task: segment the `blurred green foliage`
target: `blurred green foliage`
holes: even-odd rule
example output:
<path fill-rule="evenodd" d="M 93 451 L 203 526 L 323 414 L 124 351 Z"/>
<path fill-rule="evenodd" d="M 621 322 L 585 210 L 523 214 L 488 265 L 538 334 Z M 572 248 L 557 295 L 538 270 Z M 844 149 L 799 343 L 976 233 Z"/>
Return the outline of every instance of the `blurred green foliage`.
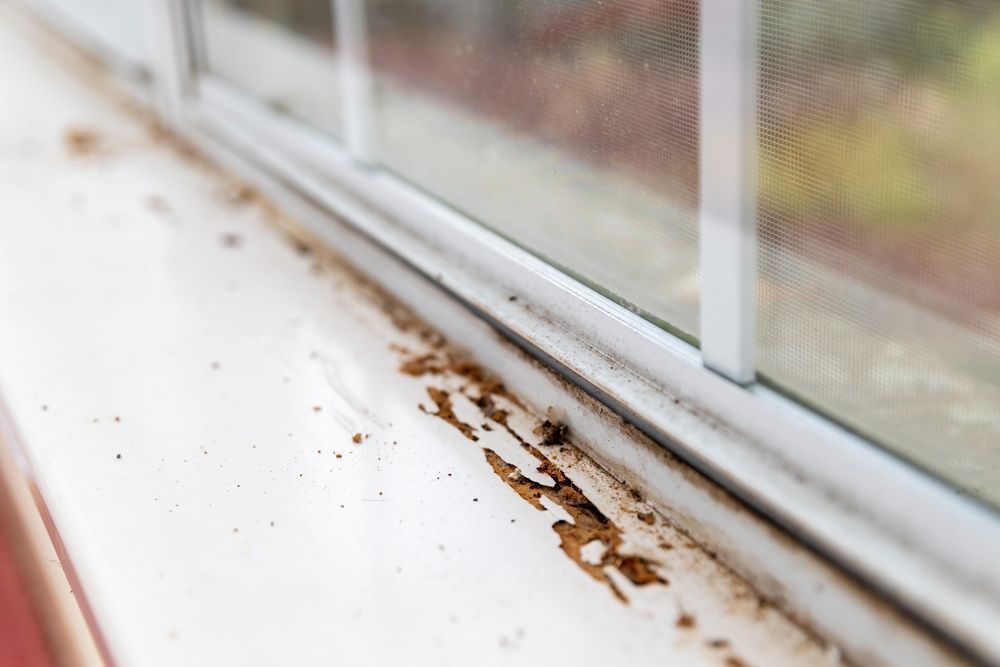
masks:
<path fill-rule="evenodd" d="M 764 3 L 762 27 L 761 200 L 765 213 L 803 225 L 848 226 L 847 234 L 898 232 L 916 235 L 958 234 L 969 231 L 996 236 L 1000 222 L 1000 3 L 911 0 L 891 2 L 773 0 Z"/>

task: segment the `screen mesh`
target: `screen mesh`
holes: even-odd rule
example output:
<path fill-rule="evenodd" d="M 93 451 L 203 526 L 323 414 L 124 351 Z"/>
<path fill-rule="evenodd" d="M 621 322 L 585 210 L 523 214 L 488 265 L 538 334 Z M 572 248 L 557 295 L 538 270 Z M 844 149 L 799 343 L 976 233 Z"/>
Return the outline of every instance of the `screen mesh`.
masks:
<path fill-rule="evenodd" d="M 769 381 L 980 497 L 1000 503 L 1000 142 L 1000 3 L 992 1 L 908 0 L 763 0 L 760 29 L 759 204 L 760 262 L 759 297 L 760 371 Z"/>
<path fill-rule="evenodd" d="M 376 80 L 376 140 L 379 162 L 451 205 L 645 315 L 693 336 L 697 330 L 698 290 L 697 210 L 698 190 L 698 6 L 696 0 L 502 0 L 372 0 L 367 4 L 371 54 Z"/>

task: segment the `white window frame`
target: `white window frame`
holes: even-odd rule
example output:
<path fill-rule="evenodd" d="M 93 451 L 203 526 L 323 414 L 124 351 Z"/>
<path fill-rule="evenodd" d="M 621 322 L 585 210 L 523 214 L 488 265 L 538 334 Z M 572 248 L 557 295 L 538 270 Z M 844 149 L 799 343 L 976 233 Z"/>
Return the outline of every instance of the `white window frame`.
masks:
<path fill-rule="evenodd" d="M 982 661 L 1000 661 L 1000 522 L 994 512 L 878 447 L 754 380 L 755 224 L 756 0 L 702 0 L 702 107 L 701 141 L 702 199 L 700 225 L 702 276 L 700 349 L 637 316 L 376 165 L 370 123 L 373 100 L 361 0 L 332 0 L 342 56 L 343 145 L 286 117 L 210 74 L 194 76 L 192 20 L 186 0 L 148 0 L 149 60 L 161 111 L 181 130 L 220 144 L 316 205 L 336 215 L 435 282 L 661 443 L 837 564 Z"/>

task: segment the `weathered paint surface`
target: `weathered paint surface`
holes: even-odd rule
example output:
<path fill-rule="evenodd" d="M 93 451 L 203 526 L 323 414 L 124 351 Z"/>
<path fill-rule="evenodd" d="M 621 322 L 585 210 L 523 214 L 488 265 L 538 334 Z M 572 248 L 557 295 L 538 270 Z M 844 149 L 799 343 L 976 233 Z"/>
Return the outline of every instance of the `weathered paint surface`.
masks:
<path fill-rule="evenodd" d="M 0 75 L 13 105 L 3 105 L 0 139 L 0 387 L 28 451 L 31 468 L 109 647 L 120 664 L 511 664 L 557 657 L 568 664 L 827 665 L 830 655 L 647 506 L 638 493 L 619 484 L 578 451 L 557 421 L 535 412 L 438 334 L 331 257 L 276 231 L 276 212 L 251 189 L 232 181 L 130 109 L 92 71 L 26 23 L 0 8 Z"/>

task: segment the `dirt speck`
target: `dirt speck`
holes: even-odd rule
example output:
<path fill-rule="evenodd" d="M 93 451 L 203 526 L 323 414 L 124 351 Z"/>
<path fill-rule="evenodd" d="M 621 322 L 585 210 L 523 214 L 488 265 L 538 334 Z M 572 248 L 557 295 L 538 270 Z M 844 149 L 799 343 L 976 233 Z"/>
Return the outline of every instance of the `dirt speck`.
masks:
<path fill-rule="evenodd" d="M 287 238 L 292 247 L 299 256 L 309 256 L 313 251 L 313 247 L 306 241 L 292 234 L 287 234 Z"/>
<path fill-rule="evenodd" d="M 243 183 L 239 183 L 231 186 L 224 191 L 223 195 L 225 200 L 232 205 L 241 206 L 251 204 L 259 200 L 260 196 L 256 189 L 249 185 Z"/>
<path fill-rule="evenodd" d="M 123 458 L 121 453 L 117 453 L 119 454 L 116 454 L 116 459 L 120 460 L 121 459 Z"/>
<path fill-rule="evenodd" d="M 230 248 L 237 248 L 241 246 L 243 242 L 243 238 L 239 234 L 233 233 L 226 233 L 221 235 L 220 240 L 223 246 Z"/>
<path fill-rule="evenodd" d="M 116 423 L 120 423 L 122 421 L 120 416 L 116 416 L 115 415 L 114 420 Z"/>
<path fill-rule="evenodd" d="M 684 629 L 690 629 L 696 627 L 696 621 L 695 617 L 690 614 L 686 613 L 682 613 L 677 619 L 675 623 L 676 627 Z"/>
<path fill-rule="evenodd" d="M 147 209 L 151 212 L 158 215 L 165 216 L 172 214 L 172 209 L 168 202 L 162 197 L 158 195 L 152 194 L 147 196 L 144 201 Z"/>
<path fill-rule="evenodd" d="M 63 135 L 64 143 L 68 152 L 73 155 L 82 157 L 91 156 L 97 154 L 101 151 L 101 146 L 102 140 L 101 136 L 96 130 L 89 128 L 75 126 L 66 128 Z"/>
<path fill-rule="evenodd" d="M 728 656 L 725 661 L 726 667 L 750 667 L 749 664 L 742 659 L 736 656 Z"/>
<path fill-rule="evenodd" d="M 312 405 L 312 410 L 317 413 L 322 411 L 322 407 L 319 405 L 314 405 L 313 407 Z"/>
<path fill-rule="evenodd" d="M 562 445 L 566 440 L 568 436 L 568 427 L 564 424 L 547 419 L 535 430 L 535 434 L 542 437 L 541 445 L 550 446 Z"/>
<path fill-rule="evenodd" d="M 711 648 L 716 649 L 721 649 L 729 647 L 729 641 L 725 639 L 721 638 L 714 638 L 706 640 L 705 644 Z"/>
<path fill-rule="evenodd" d="M 352 441 L 356 444 L 357 444 L 361 443 L 363 438 L 362 434 L 360 432 L 356 433 L 352 436 Z"/>
<path fill-rule="evenodd" d="M 637 516 L 640 520 L 648 525 L 655 525 L 655 516 L 653 512 L 638 512 Z"/>

